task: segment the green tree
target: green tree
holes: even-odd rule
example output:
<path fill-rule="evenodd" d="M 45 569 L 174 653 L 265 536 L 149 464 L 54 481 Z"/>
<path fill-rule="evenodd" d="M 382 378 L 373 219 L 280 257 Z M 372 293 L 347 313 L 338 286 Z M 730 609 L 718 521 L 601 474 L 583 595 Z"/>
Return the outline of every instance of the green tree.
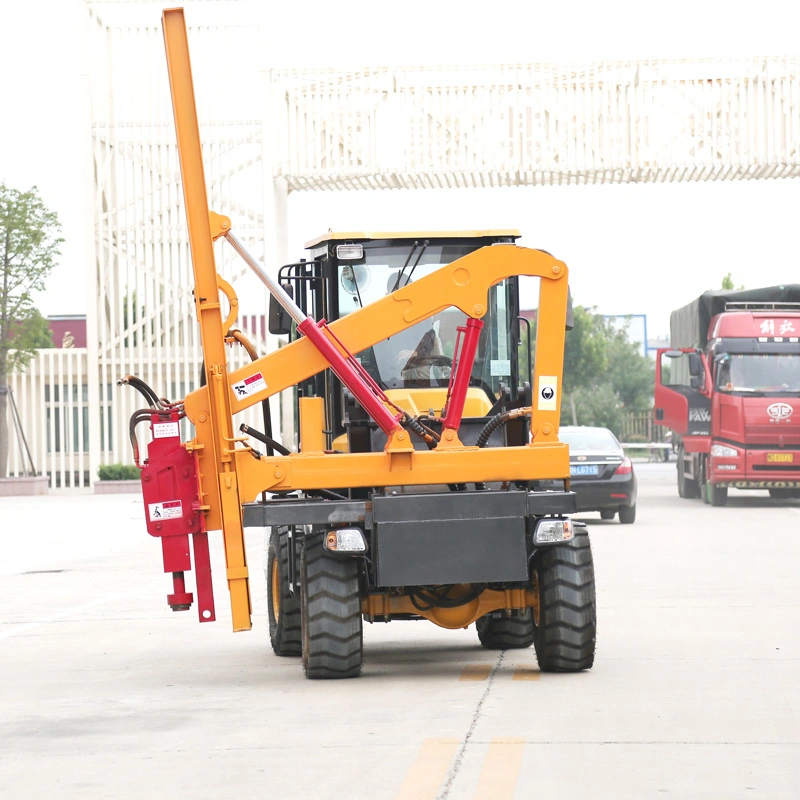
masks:
<path fill-rule="evenodd" d="M 653 397 L 655 374 L 655 362 L 643 354 L 639 343 L 630 341 L 628 331 L 610 328 L 607 351 L 608 363 L 608 377 L 625 411 L 642 411 L 648 409 Z"/>
<path fill-rule="evenodd" d="M 731 276 L 731 272 L 728 272 L 722 281 L 721 288 L 723 290 L 733 290 L 737 288 L 741 290 L 745 288 L 743 285 L 735 288 L 733 280 Z"/>
<path fill-rule="evenodd" d="M 46 280 L 60 254 L 60 226 L 56 214 L 48 210 L 42 202 L 36 187 L 24 192 L 9 187 L 0 181 L 0 477 L 6 477 L 9 443 L 7 412 L 8 400 L 8 377 L 11 372 L 26 366 L 38 348 L 53 345 L 46 322 L 33 304 L 33 294 L 44 289 Z"/>
<path fill-rule="evenodd" d="M 630 341 L 628 329 L 619 329 L 592 308 L 574 306 L 574 329 L 566 334 L 561 415 L 561 424 L 595 425 L 609 428 L 618 435 L 621 431 L 625 412 L 633 410 L 647 410 L 653 397 L 654 363 L 642 354 L 639 344 Z"/>

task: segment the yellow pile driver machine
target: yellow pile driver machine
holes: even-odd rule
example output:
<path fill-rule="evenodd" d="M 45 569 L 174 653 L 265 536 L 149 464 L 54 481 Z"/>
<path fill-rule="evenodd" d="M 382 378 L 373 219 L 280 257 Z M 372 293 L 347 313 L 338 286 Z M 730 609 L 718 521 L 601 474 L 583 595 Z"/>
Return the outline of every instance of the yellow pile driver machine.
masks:
<path fill-rule="evenodd" d="M 356 677 L 362 669 L 362 623 L 426 619 L 449 629 L 475 625 L 482 646 L 497 649 L 534 646 L 542 670 L 579 671 L 592 667 L 595 645 L 595 590 L 591 550 L 585 526 L 569 519 L 576 506 L 569 485 L 568 447 L 558 439 L 564 342 L 568 313 L 568 267 L 547 253 L 516 246 L 516 231 L 417 233 L 330 233 L 308 243 L 307 258 L 270 276 L 233 232 L 231 220 L 208 210 L 185 22 L 181 8 L 164 11 L 163 23 L 195 280 L 194 294 L 204 353 L 205 386 L 172 404 L 131 375 L 123 380 L 143 392 L 149 404 L 131 418 L 132 442 L 139 422 L 150 423 L 152 438 L 141 474 L 148 532 L 161 539 L 165 572 L 172 573 L 174 590 L 167 600 L 174 610 L 188 609 L 195 599 L 184 583 L 194 555 L 199 620 L 215 619 L 207 531 L 222 531 L 234 631 L 251 628 L 251 608 L 243 527 L 258 526 L 269 530 L 266 567 L 271 645 L 276 655 L 301 657 L 307 678 Z M 290 336 L 288 344 L 261 358 L 234 325 L 238 303 L 231 287 L 216 272 L 212 243 L 223 236 L 270 290 L 269 330 Z M 523 274 L 541 279 L 534 360 L 528 359 L 528 375 L 519 375 L 518 279 Z M 295 453 L 272 438 L 266 401 L 279 392 L 294 389 L 300 440 Z M 233 416 L 256 404 L 265 404 L 265 430 L 234 429 Z M 253 360 L 244 368 L 228 370 L 225 347 L 238 343 L 247 347 Z M 194 438 L 181 442 L 179 421 L 185 416 L 194 425 Z"/>

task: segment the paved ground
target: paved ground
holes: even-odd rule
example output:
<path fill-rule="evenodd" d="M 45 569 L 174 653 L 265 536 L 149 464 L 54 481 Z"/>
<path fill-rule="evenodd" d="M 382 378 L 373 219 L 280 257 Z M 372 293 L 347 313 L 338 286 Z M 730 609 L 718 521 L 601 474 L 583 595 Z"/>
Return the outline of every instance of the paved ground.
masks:
<path fill-rule="evenodd" d="M 800 503 L 734 493 L 727 508 L 715 508 L 676 497 L 673 464 L 637 464 L 640 483 L 639 519 L 630 527 L 588 515 L 597 571 L 599 631 L 596 667 L 580 675 L 540 674 L 532 651 L 483 652 L 473 629 L 449 633 L 425 622 L 366 626 L 364 676 L 355 681 L 306 682 L 297 660 L 273 657 L 266 628 L 261 532 L 248 533 L 255 612 L 253 632 L 231 634 L 220 547 L 214 546 L 218 623 L 199 625 L 193 612 L 173 615 L 164 604 L 169 582 L 160 572 L 159 545 L 145 534 L 139 500 L 131 496 L 60 496 L 0 499 L 0 798 L 21 798 L 408 798 L 548 798 L 589 800 L 631 798 L 800 798 L 800 630 L 799 617 Z"/>

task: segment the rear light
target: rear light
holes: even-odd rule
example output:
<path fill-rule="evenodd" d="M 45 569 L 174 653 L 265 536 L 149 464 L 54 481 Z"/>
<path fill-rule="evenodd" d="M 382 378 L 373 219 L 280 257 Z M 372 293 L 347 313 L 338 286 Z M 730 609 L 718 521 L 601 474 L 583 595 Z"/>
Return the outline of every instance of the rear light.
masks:
<path fill-rule="evenodd" d="M 621 475 L 630 474 L 632 471 L 632 464 L 630 458 L 625 457 L 621 463 L 615 471 L 614 475 Z"/>

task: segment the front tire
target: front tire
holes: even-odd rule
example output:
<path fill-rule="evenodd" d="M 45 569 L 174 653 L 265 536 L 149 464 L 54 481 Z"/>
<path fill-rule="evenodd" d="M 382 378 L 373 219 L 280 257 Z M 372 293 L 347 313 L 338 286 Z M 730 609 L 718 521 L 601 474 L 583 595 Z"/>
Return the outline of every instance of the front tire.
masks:
<path fill-rule="evenodd" d="M 716 487 L 709 483 L 707 485 L 707 489 L 711 505 L 717 507 L 725 506 L 728 498 L 728 491 L 727 487 Z"/>
<path fill-rule="evenodd" d="M 576 672 L 592 668 L 594 660 L 596 632 L 595 581 L 589 537 L 585 524 L 575 522 L 575 537 L 567 544 L 542 548 L 536 554 L 534 561 L 534 590 L 538 595 L 538 609 L 534 611 L 534 645 L 540 669 L 546 672 Z"/>
<path fill-rule="evenodd" d="M 270 639 L 273 651 L 278 656 L 298 656 L 302 655 L 301 630 L 301 612 L 299 600 L 289 589 L 289 551 L 290 542 L 287 532 L 281 533 L 273 528 L 269 540 L 267 562 L 267 592 Z"/>
<path fill-rule="evenodd" d="M 321 536 L 306 537 L 303 550 L 302 621 L 302 656 L 306 677 L 312 679 L 353 678 L 360 674 L 362 666 L 363 636 L 361 604 L 359 586 L 359 562 L 356 558 L 332 556 L 323 546 Z"/>
<path fill-rule="evenodd" d="M 476 628 L 481 645 L 487 649 L 496 649 L 500 650 L 529 648 L 534 640 L 534 625 L 532 609 L 527 608 L 518 615 L 507 617 L 498 612 L 498 617 L 488 614 L 476 621 Z"/>

